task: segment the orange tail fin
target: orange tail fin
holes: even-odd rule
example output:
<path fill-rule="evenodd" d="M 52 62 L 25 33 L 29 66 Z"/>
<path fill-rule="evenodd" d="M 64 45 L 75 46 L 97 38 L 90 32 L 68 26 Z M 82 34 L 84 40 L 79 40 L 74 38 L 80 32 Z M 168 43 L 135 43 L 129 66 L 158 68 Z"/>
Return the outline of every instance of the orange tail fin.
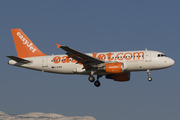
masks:
<path fill-rule="evenodd" d="M 17 53 L 19 58 L 33 57 L 38 56 L 44 56 L 47 54 L 42 53 L 34 44 L 24 33 L 21 29 L 17 28 L 18 29 L 11 29 L 12 34 L 16 48 Z"/>

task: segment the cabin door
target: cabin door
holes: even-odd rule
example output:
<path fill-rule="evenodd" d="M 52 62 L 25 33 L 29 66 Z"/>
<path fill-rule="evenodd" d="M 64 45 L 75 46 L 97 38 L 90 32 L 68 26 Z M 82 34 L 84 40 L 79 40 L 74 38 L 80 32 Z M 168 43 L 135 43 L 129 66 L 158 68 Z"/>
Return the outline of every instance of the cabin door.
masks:
<path fill-rule="evenodd" d="M 43 57 L 42 60 L 42 67 L 48 67 L 48 57 Z"/>

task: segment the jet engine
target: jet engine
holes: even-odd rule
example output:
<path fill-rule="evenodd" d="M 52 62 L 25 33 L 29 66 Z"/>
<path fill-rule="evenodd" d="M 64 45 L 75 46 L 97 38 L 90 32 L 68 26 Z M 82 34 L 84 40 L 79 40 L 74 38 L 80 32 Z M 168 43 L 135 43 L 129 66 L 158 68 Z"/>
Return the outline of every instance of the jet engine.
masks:
<path fill-rule="evenodd" d="M 108 73 L 114 73 L 112 74 L 123 73 L 124 71 L 124 63 L 119 62 L 117 63 L 106 63 L 105 66 L 105 71 Z"/>

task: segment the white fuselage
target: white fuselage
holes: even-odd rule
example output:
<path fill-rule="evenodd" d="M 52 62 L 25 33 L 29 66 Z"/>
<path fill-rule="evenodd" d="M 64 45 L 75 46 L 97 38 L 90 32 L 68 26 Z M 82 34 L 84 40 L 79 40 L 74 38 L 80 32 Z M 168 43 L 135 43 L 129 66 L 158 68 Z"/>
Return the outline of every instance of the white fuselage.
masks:
<path fill-rule="evenodd" d="M 126 71 L 139 71 L 154 70 L 166 68 L 171 66 L 175 63 L 174 62 L 171 58 L 167 57 L 162 53 L 157 51 L 142 50 L 140 51 L 133 51 L 113 52 L 93 53 L 86 53 L 87 55 L 92 56 L 98 59 L 104 60 L 104 61 L 109 63 L 112 62 L 120 62 L 124 63 L 124 67 Z M 30 59 L 31 63 L 24 64 L 16 62 L 17 61 L 11 60 L 10 59 L 9 64 L 21 67 L 37 70 L 41 71 L 48 72 L 63 74 L 90 74 L 89 72 L 84 69 L 82 64 L 76 63 L 78 62 L 72 59 L 73 58 L 68 58 L 68 56 L 64 54 L 65 55 L 55 55 L 43 56 L 24 58 L 29 61 Z M 107 74 L 105 72 L 101 74 Z"/>
<path fill-rule="evenodd" d="M 40 51 L 35 45 L 25 34 L 20 28 L 11 29 L 12 34 L 16 48 L 17 53 L 18 57 L 14 56 L 6 56 L 11 59 L 8 63 L 15 66 L 36 70 L 47 72 L 62 74 L 76 74 L 89 75 L 88 79 L 91 83 L 92 81 L 96 87 L 100 86 L 99 78 L 105 75 L 106 79 L 112 79 L 115 81 L 124 82 L 130 80 L 130 71 L 147 71 L 149 81 L 152 81 L 152 78 L 150 76 L 150 71 L 160 69 L 166 68 L 172 66 L 175 62 L 170 58 L 166 57 L 163 53 L 155 51 L 144 50 L 134 51 L 107 52 L 97 53 L 83 53 L 73 49 L 67 46 L 61 45 L 56 43 L 57 47 L 63 49 L 67 53 L 63 55 L 47 55 Z M 97 75 L 97 78 L 95 82 L 94 75 Z"/>

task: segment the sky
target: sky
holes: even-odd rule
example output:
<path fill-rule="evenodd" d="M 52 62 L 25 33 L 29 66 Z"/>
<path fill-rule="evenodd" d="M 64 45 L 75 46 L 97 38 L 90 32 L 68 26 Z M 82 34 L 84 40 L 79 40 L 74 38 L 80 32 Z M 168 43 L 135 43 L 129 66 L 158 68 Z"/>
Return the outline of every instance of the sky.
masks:
<path fill-rule="evenodd" d="M 167 120 L 172 119 L 176 120 L 180 119 L 180 81 L 178 76 L 180 64 L 179 65 L 180 57 L 178 56 L 180 49 L 180 17 L 179 13 L 180 9 L 180 0 L 133 0 L 93 0 L 89 1 L 81 0 L 30 0 L 1 0 L 0 3 L 0 53 L 1 59 L 0 66 L 0 111 L 10 114 L 25 114 L 31 112 L 55 113 L 67 116 L 91 116 L 99 120 L 150 120 Z M 98 88 L 88 81 L 88 76 L 78 75 L 69 75 L 55 74 L 36 71 L 15 67 L 7 64 L 9 59 L 5 55 L 12 55 L 17 56 L 11 32 L 11 28 L 21 28 L 24 32 L 43 53 L 48 54 L 66 54 L 62 49 L 57 49 L 55 43 L 68 46 L 72 48 L 85 53 L 113 51 L 144 50 L 145 49 L 158 51 L 162 52 L 171 58 L 175 60 L 175 65 L 169 68 L 150 72 L 153 79 L 150 83 L 147 79 L 147 75 L 146 71 L 131 73 L 131 80 L 127 82 L 115 82 L 104 77 L 100 78 L 101 86 Z"/>

